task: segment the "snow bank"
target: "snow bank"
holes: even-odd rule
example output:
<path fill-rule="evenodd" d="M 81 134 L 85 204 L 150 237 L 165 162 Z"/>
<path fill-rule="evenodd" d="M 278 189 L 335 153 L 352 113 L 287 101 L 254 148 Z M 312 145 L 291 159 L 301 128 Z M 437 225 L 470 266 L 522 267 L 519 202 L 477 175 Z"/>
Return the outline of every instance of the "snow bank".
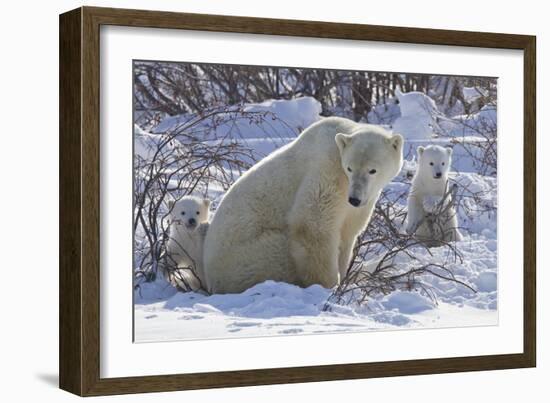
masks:
<path fill-rule="evenodd" d="M 320 103 L 312 97 L 304 97 L 291 100 L 268 100 L 258 104 L 248 104 L 225 107 L 205 111 L 203 115 L 189 114 L 173 116 L 164 119 L 152 131 L 156 134 L 179 132 L 183 135 L 176 137 L 182 142 L 186 142 L 186 135 L 199 136 L 202 141 L 238 141 L 252 149 L 261 157 L 267 155 L 274 150 L 291 141 L 304 129 L 321 118 L 320 114 L 322 109 Z"/>
<path fill-rule="evenodd" d="M 331 291 L 316 285 L 303 289 L 294 285 L 267 281 L 256 285 L 240 294 L 231 294 L 223 295 L 219 294 L 207 296 L 195 293 L 178 293 L 169 298 L 160 306 L 164 309 L 177 310 L 185 310 L 189 308 L 196 310 L 200 307 L 210 307 L 211 311 L 222 314 L 250 318 L 261 318 L 268 319 L 278 317 L 286 317 L 295 315 L 304 316 L 318 315 Z"/>
<path fill-rule="evenodd" d="M 485 105 L 482 109 L 475 113 L 467 115 L 459 115 L 455 116 L 450 119 L 441 121 L 439 125 L 443 132 L 452 137 L 477 136 L 486 131 L 496 131 L 497 125 L 497 107 L 490 105 Z"/>
<path fill-rule="evenodd" d="M 430 97 L 420 92 L 416 92 L 402 93 L 396 89 L 396 96 L 399 101 L 400 115 L 392 124 L 392 130 L 397 133 L 403 135 L 406 140 L 421 139 L 431 139 L 434 135 L 434 128 L 436 124 L 434 117 L 440 114 L 435 103 Z"/>
<path fill-rule="evenodd" d="M 167 154 L 173 150 L 177 150 L 179 145 L 178 141 L 173 139 L 169 139 L 169 137 L 163 134 L 159 134 L 151 133 L 141 129 L 138 125 L 134 125 L 134 157 L 140 157 L 146 160 L 151 160 L 159 145 L 168 140 L 170 141 L 163 148 Z"/>
<path fill-rule="evenodd" d="M 384 104 L 375 105 L 368 114 L 368 119 L 369 123 L 375 124 L 386 125 L 391 125 L 395 120 L 401 116 L 401 110 L 399 106 L 399 101 L 395 98 L 391 98 Z"/>
<path fill-rule="evenodd" d="M 177 293 L 161 301 L 151 301 L 135 297 L 135 342 L 243 337 L 377 331 L 384 330 L 399 330 L 428 327 L 495 325 L 497 318 L 495 310 L 478 308 L 472 305 L 459 305 L 442 301 L 437 306 L 431 301 L 418 293 L 397 291 L 387 296 L 371 300 L 367 306 L 344 306 L 332 305 L 330 311 L 322 310 L 331 291 L 316 285 L 304 289 L 286 283 L 266 281 L 240 294 L 215 295 L 207 296 L 195 293 Z"/>
<path fill-rule="evenodd" d="M 464 98 L 468 103 L 472 103 L 473 102 L 479 98 L 485 96 L 487 96 L 487 91 L 476 87 L 464 87 L 462 90 Z"/>
<path fill-rule="evenodd" d="M 253 104 L 247 105 L 243 108 L 245 112 L 255 112 L 259 113 L 266 112 L 272 115 L 286 124 L 288 128 L 298 132 L 298 134 L 304 129 L 316 121 L 320 119 L 322 108 L 320 103 L 312 97 L 303 97 L 290 100 L 268 100 L 258 104 Z"/>
<path fill-rule="evenodd" d="M 385 308 L 391 310 L 396 310 L 402 313 L 409 314 L 417 313 L 431 309 L 433 309 L 434 305 L 432 301 L 425 297 L 417 293 L 399 291 L 391 294 L 388 298 L 384 299 L 382 303 Z"/>

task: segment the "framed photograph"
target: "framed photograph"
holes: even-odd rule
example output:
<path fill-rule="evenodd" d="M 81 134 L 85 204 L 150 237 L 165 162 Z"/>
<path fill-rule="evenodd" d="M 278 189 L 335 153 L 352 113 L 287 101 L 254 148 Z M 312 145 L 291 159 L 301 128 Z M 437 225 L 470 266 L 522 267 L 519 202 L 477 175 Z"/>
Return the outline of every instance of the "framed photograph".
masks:
<path fill-rule="evenodd" d="M 60 388 L 82 396 L 533 367 L 536 362 L 536 283 L 535 36 L 84 7 L 60 15 Z"/>

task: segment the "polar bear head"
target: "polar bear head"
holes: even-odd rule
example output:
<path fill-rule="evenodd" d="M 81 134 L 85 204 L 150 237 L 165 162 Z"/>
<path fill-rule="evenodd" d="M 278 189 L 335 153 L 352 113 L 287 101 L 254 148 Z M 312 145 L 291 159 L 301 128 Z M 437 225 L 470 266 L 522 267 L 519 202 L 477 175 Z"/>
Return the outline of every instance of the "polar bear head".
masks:
<path fill-rule="evenodd" d="M 425 147 L 421 146 L 417 147 L 418 161 L 417 175 L 420 175 L 424 178 L 431 178 L 435 180 L 439 180 L 446 181 L 451 164 L 452 148 L 433 145 Z"/>
<path fill-rule="evenodd" d="M 378 126 L 370 125 L 362 125 L 364 126 L 350 134 L 338 133 L 335 140 L 339 150 L 342 167 L 348 179 L 348 202 L 356 208 L 364 205 L 370 200 L 379 196 L 379 192 L 399 173 L 402 164 L 403 138 L 400 134 L 393 134 Z"/>
<path fill-rule="evenodd" d="M 200 224 L 208 221 L 209 213 L 210 200 L 194 196 L 186 196 L 175 202 L 173 201 L 169 202 L 170 216 L 171 222 L 177 225 L 183 225 L 188 231 L 194 231 Z"/>

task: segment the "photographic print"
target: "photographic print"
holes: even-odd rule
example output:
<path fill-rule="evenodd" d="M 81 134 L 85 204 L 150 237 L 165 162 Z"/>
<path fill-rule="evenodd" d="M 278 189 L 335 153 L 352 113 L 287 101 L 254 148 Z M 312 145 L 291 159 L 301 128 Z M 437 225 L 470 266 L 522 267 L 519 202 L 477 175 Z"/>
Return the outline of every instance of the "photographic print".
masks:
<path fill-rule="evenodd" d="M 168 61 L 133 60 L 133 146 L 133 228 L 134 342 L 380 331 L 498 325 L 497 198 L 497 77 L 447 76 L 433 73 L 332 70 L 309 68 L 231 65 Z"/>

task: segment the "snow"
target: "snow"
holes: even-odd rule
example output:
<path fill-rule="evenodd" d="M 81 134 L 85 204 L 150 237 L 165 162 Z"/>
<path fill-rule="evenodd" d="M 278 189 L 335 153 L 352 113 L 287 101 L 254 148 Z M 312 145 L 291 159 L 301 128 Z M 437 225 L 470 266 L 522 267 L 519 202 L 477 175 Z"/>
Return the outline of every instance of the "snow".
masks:
<path fill-rule="evenodd" d="M 219 141 L 237 141 L 253 150 L 259 158 L 263 157 L 291 141 L 304 129 L 321 118 L 321 104 L 312 97 L 303 97 L 291 101 L 281 100 L 267 100 L 258 104 L 245 104 L 228 108 L 212 109 L 201 116 L 193 114 L 180 115 L 168 117 L 162 120 L 158 126 L 153 130 L 153 134 L 168 134 L 180 131 L 200 135 L 201 140 L 206 142 Z M 186 141 L 179 136 L 178 141 Z"/>
<path fill-rule="evenodd" d="M 159 134 L 155 134 L 144 131 L 139 126 L 135 125 L 134 128 L 134 156 L 143 158 L 145 160 L 150 160 L 153 156 L 157 148 L 156 146 L 164 141 L 168 140 L 167 136 Z M 172 144 L 168 144 L 168 149 L 173 151 L 174 145 Z"/>
<path fill-rule="evenodd" d="M 457 208 L 459 223 L 464 240 L 455 244 L 462 258 L 451 257 L 446 247 L 428 249 L 420 247 L 414 250 L 418 263 L 443 264 L 451 270 L 457 279 L 478 291 L 433 275 L 426 275 L 421 280 L 430 290 L 431 296 L 420 290 L 397 290 L 385 295 L 374 295 L 364 304 L 339 305 L 327 302 L 333 290 L 316 285 L 303 289 L 294 285 L 271 281 L 258 284 L 240 294 L 208 295 L 178 292 L 159 277 L 155 282 L 138 284 L 134 296 L 135 342 L 148 342 L 165 340 L 201 339 L 394 330 L 425 328 L 475 326 L 490 326 L 498 324 L 497 221 L 497 185 L 495 176 L 481 174 L 472 160 L 472 145 L 486 140 L 478 136 L 477 125 L 496 125 L 496 108 L 487 106 L 472 115 L 460 115 L 445 119 L 430 98 L 420 93 L 398 94 L 399 104 L 393 98 L 385 105 L 376 106 L 372 116 L 405 136 L 405 160 L 402 172 L 386 189 L 390 194 L 395 195 L 397 206 L 405 209 L 410 180 L 416 169 L 416 147 L 435 143 L 453 148 L 452 181 L 458 184 L 459 204 Z M 148 144 L 165 140 L 166 136 L 183 128 L 202 138 L 205 142 L 236 141 L 253 149 L 259 158 L 290 142 L 306 127 L 321 118 L 321 105 L 312 98 L 306 97 L 293 100 L 270 100 L 257 104 L 247 104 L 217 113 L 215 118 L 193 115 L 183 115 L 165 118 L 151 133 L 135 128 L 135 152 L 142 158 L 150 157 Z M 223 189 L 211 185 L 208 196 L 217 202 L 223 195 Z M 396 258 L 396 265 L 411 266 L 411 260 L 404 255 Z M 446 136 L 436 136 L 434 126 L 438 133 L 444 132 Z"/>
<path fill-rule="evenodd" d="M 389 125 L 401 116 L 401 109 L 397 98 L 390 98 L 387 103 L 373 106 L 372 110 L 369 112 L 368 117 L 369 123 L 384 125 Z"/>
<path fill-rule="evenodd" d="M 401 313 L 410 314 L 414 314 L 435 308 L 433 302 L 427 298 L 417 293 L 398 291 L 390 295 L 391 296 L 382 302 L 382 303 L 385 308 L 391 310 L 396 310 Z"/>
<path fill-rule="evenodd" d="M 428 327 L 473 326 L 494 324 L 496 316 L 494 311 L 441 303 L 437 307 L 428 299 L 416 293 L 398 292 L 368 306 L 353 309 L 345 306 L 335 306 L 331 312 L 322 310 L 331 291 L 316 285 L 303 289 L 296 286 L 279 282 L 267 281 L 251 288 L 241 294 L 215 295 L 207 296 L 196 293 L 176 293 L 172 297 L 158 301 L 137 299 L 135 310 L 135 342 L 187 339 L 196 339 L 308 334 L 409 329 Z"/>
<path fill-rule="evenodd" d="M 443 132 L 448 135 L 455 137 L 462 136 L 479 136 L 479 129 L 488 128 L 496 130 L 497 122 L 497 111 L 495 106 L 489 105 L 485 105 L 481 110 L 473 114 L 467 115 L 458 115 L 451 118 L 453 119 L 444 119 L 439 125 Z"/>
<path fill-rule="evenodd" d="M 496 291 L 497 287 L 497 276 L 495 272 L 490 271 L 481 272 L 474 280 L 475 285 L 476 284 L 478 291 L 483 292 L 489 292 Z"/>
<path fill-rule="evenodd" d="M 438 113 L 437 107 L 434 101 L 426 95 L 420 92 L 411 92 L 404 94 L 396 89 L 396 96 L 399 101 L 400 115 L 391 126 L 394 132 L 401 134 L 407 139 L 431 139 L 434 134 L 434 115 Z"/>
<path fill-rule="evenodd" d="M 483 96 L 487 96 L 487 91 L 476 87 L 465 87 L 462 89 L 463 95 L 465 100 L 470 103 Z"/>

